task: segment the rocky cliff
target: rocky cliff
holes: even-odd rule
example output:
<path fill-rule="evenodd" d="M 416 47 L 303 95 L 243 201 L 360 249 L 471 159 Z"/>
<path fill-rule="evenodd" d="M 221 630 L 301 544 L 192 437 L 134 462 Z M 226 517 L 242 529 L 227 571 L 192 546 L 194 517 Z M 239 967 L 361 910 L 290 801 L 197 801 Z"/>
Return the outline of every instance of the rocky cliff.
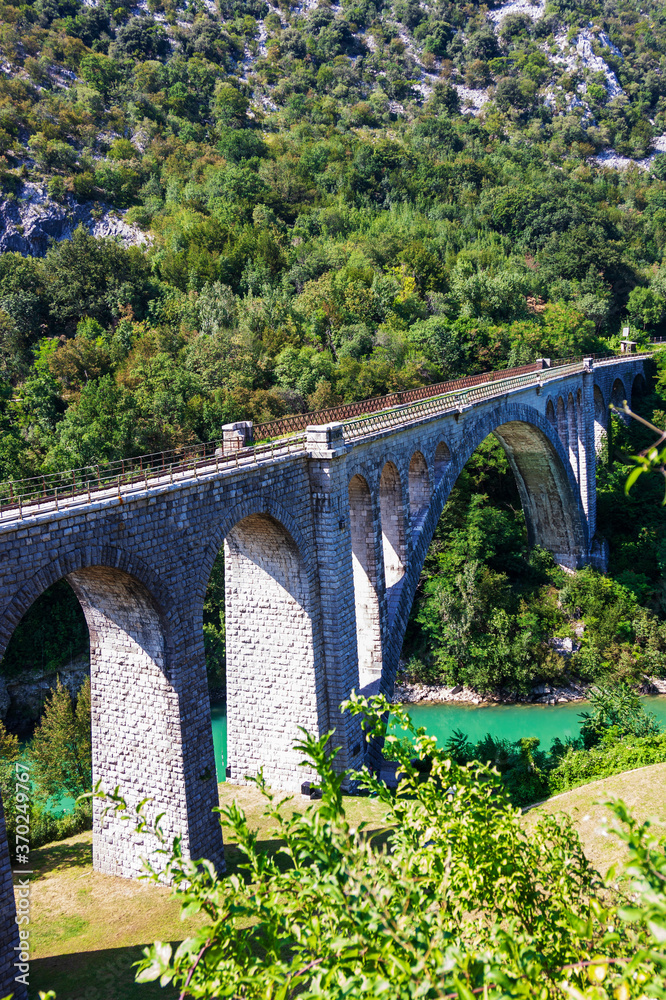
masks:
<path fill-rule="evenodd" d="M 59 202 L 50 198 L 43 187 L 30 182 L 24 182 L 15 193 L 5 194 L 0 203 L 0 252 L 13 251 L 26 255 L 44 256 L 51 240 L 59 241 L 70 238 L 77 227 L 82 224 L 95 237 L 105 236 L 120 237 L 127 246 L 147 243 L 147 237 L 140 229 L 125 222 L 121 213 L 102 203 L 79 203 L 68 195 Z"/>

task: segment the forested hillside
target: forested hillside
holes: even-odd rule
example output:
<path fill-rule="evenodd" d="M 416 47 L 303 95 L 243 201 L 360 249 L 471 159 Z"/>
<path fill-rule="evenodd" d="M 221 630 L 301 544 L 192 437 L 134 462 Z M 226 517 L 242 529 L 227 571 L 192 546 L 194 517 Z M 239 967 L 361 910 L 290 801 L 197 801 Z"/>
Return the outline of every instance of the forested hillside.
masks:
<path fill-rule="evenodd" d="M 666 334 L 666 110 L 666 5 L 649 0 L 639 12 L 630 0 L 553 0 L 489 6 L 445 0 L 368 0 L 270 5 L 262 0 L 149 0 L 133 7 L 73 0 L 41 0 L 19 4 L 1 0 L 0 43 L 0 479 L 16 478 L 216 438 L 224 422 L 245 418 L 257 421 L 516 363 L 613 347 L 627 322 L 636 340 Z M 512 514 L 513 493 L 490 475 L 463 481 L 459 498 L 490 495 L 500 515 L 496 547 L 482 550 L 490 571 L 509 544 L 515 557 L 494 607 L 514 618 L 511 646 L 528 596 L 560 582 L 526 567 L 521 518 Z M 662 616 L 660 563 L 650 555 L 660 528 L 640 511 L 620 525 L 615 567 L 636 600 Z M 481 500 L 445 515 L 458 533 L 441 565 L 455 568 Z M 529 640 L 505 678 L 521 686 L 543 667 Z M 418 604 L 424 620 L 409 640 L 420 657 L 424 640 L 442 643 L 439 627 Z M 210 611 L 211 642 L 223 651 L 223 622 L 216 597 Z M 552 627 L 567 630 L 559 612 L 530 632 L 538 645 Z M 603 481 L 614 504 L 622 491 L 620 471 Z M 660 395 L 645 415 L 664 421 Z M 437 542 L 426 575 L 438 565 Z M 487 621 L 483 600 L 474 614 Z M 487 534 L 494 515 L 481 518 Z"/>
<path fill-rule="evenodd" d="M 69 0 L 41 0 L 16 6 L 3 1 L 1 21 L 0 135 L 4 255 L 0 255 L 0 477 L 21 476 L 218 436 L 221 423 L 246 416 L 257 420 L 527 359 L 603 348 L 628 318 L 635 329 L 661 333 L 666 301 L 666 273 L 661 266 L 666 227 L 666 164 L 650 145 L 666 128 L 666 11 L 651 1 L 640 14 L 633 3 L 556 0 L 541 8 L 520 2 L 497 8 L 451 2 L 269 4 L 153 1 L 133 8 Z M 74 237 L 48 246 L 48 232 L 66 236 L 84 216 L 94 231 L 123 231 L 124 244 L 74 228 Z M 608 150 L 643 161 L 623 171 L 608 166 Z"/>

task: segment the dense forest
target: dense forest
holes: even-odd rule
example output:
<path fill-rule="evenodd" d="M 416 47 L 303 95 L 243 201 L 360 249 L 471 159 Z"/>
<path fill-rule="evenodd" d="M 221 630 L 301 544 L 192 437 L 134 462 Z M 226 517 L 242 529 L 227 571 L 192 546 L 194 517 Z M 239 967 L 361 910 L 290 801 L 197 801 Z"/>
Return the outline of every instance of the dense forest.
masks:
<path fill-rule="evenodd" d="M 258 421 L 526 361 L 615 348 L 626 323 L 639 342 L 666 334 L 666 155 L 666 8 L 652 0 L 640 11 L 627 0 L 548 0 L 546 4 L 359 0 L 269 4 L 259 0 L 151 0 L 134 7 L 58 0 L 3 3 L 0 18 L 0 332 L 0 479 L 18 478 L 217 438 L 222 424 L 239 418 Z M 659 490 L 639 484 L 624 516 L 617 513 L 625 472 L 616 454 L 645 442 L 618 423 L 613 449 L 600 466 L 600 528 L 612 543 L 611 575 L 565 579 L 544 553 L 527 551 L 520 505 L 502 453 L 490 443 L 472 460 L 447 508 L 426 565 L 405 652 L 412 675 L 525 691 L 535 678 L 556 678 L 565 668 L 547 638 L 571 635 L 576 621 L 590 619 L 574 669 L 589 680 L 614 670 L 632 681 L 662 672 L 666 639 Z M 10 674 L 28 664 L 57 665 L 85 646 L 85 626 L 65 590 L 35 607 L 2 666 Z M 213 687 L 223 683 L 224 643 L 222 572 L 218 566 L 206 609 L 206 637 Z M 660 362 L 654 390 L 642 403 L 645 416 L 665 426 L 666 390 Z M 449 623 L 465 620 L 454 636 Z"/>

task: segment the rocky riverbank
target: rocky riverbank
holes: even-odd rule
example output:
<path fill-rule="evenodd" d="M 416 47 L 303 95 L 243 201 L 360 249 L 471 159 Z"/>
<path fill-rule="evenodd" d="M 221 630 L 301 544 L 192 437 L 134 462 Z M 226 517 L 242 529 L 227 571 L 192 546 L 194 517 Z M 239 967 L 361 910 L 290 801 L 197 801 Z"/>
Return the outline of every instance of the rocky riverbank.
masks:
<path fill-rule="evenodd" d="M 396 685 L 393 698 L 393 702 L 406 704 L 427 703 L 436 704 L 450 702 L 479 705 L 502 704 L 514 704 L 518 703 L 551 705 L 583 700 L 587 697 L 589 685 L 569 680 L 566 685 L 537 684 L 527 696 L 516 692 L 502 691 L 483 695 L 462 685 L 451 687 L 436 685 L 415 684 L 405 683 Z"/>
<path fill-rule="evenodd" d="M 482 695 L 472 689 L 459 685 L 451 687 L 413 683 L 396 684 L 393 697 L 393 703 L 412 704 L 423 703 L 440 704 L 450 702 L 479 705 L 506 704 L 534 704 L 553 705 L 584 700 L 588 697 L 591 684 L 568 678 L 566 685 L 557 685 L 542 683 L 534 686 L 528 695 L 503 691 Z M 645 677 L 639 688 L 641 695 L 666 695 L 666 679 Z"/>

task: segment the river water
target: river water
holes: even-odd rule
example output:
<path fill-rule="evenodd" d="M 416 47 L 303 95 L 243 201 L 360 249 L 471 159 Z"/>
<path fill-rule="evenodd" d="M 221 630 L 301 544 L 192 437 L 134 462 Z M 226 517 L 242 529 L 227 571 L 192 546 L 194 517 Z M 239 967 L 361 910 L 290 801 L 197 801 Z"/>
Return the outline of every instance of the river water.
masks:
<path fill-rule="evenodd" d="M 480 706 L 451 703 L 432 705 L 409 705 L 408 710 L 415 725 L 424 727 L 428 734 L 436 737 L 441 746 L 456 729 L 463 731 L 474 743 L 488 733 L 495 737 L 515 741 L 522 737 L 539 737 L 543 749 L 548 749 L 556 736 L 562 739 L 579 734 L 580 714 L 589 707 L 585 701 L 552 706 L 544 705 L 502 705 Z M 227 731 L 225 710 L 221 708 L 212 708 L 213 739 L 218 780 L 223 781 Z M 642 698 L 645 708 L 656 716 L 659 723 L 666 729 L 666 695 Z"/>

